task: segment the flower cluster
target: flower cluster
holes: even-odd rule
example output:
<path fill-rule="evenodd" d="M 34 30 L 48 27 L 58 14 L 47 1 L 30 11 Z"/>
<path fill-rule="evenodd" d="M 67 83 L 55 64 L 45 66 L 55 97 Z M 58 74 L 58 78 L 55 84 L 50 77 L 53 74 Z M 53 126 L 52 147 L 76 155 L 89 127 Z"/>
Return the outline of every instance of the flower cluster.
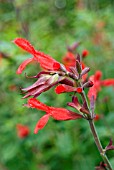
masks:
<path fill-rule="evenodd" d="M 36 79 L 36 82 L 31 85 L 31 86 L 24 88 L 21 89 L 23 94 L 24 94 L 23 98 L 26 98 L 31 97 L 28 101 L 28 103 L 24 106 L 35 108 L 43 111 L 47 113 L 38 121 L 38 122 L 35 128 L 34 133 L 37 133 L 39 129 L 42 129 L 47 123 L 50 116 L 54 119 L 63 121 L 64 120 L 73 120 L 81 118 L 86 118 L 85 114 L 88 114 L 88 110 L 87 106 L 84 105 L 84 103 L 80 104 L 77 98 L 75 96 L 78 92 L 81 96 L 85 87 L 90 87 L 94 84 L 90 81 L 86 82 L 81 85 L 79 82 L 85 74 L 87 74 L 90 69 L 82 64 L 81 57 L 78 53 L 76 57 L 72 52 L 68 52 L 68 62 L 66 57 L 63 60 L 68 63 L 65 65 L 61 64 L 51 57 L 50 56 L 39 51 L 34 49 L 34 47 L 26 40 L 22 38 L 16 38 L 13 42 L 18 46 L 29 53 L 32 54 L 33 57 L 27 59 L 23 62 L 22 63 L 17 70 L 17 74 L 21 74 L 24 70 L 28 64 L 34 61 L 38 62 L 43 70 L 35 76 L 30 77 Z M 69 92 L 70 93 L 71 91 L 73 96 L 72 103 L 70 102 L 69 101 L 68 105 L 75 108 L 78 112 L 73 112 L 64 108 L 58 108 L 47 106 L 35 98 L 37 97 L 42 93 L 48 90 L 54 86 L 56 86 L 55 91 L 58 94 Z M 82 54 L 82 57 L 85 57 L 88 53 L 84 51 Z"/>
<path fill-rule="evenodd" d="M 23 94 L 24 94 L 23 98 L 28 98 L 29 96 L 28 103 L 24 106 L 35 108 L 43 111 L 46 113 L 38 122 L 35 128 L 34 132 L 35 134 L 47 124 L 49 118 L 52 117 L 52 118 L 60 121 L 69 120 L 73 120 L 81 118 L 88 119 L 95 119 L 96 117 L 94 113 L 94 102 L 96 99 L 98 93 L 101 89 L 102 86 L 107 86 L 114 85 L 114 80 L 112 79 L 101 80 L 102 72 L 98 71 L 92 76 L 88 79 L 88 73 L 90 70 L 90 68 L 86 66 L 84 62 L 82 62 L 82 58 L 84 58 L 90 53 L 86 50 L 83 50 L 82 54 L 80 56 L 78 53 L 74 54 L 73 52 L 77 47 L 79 44 L 75 43 L 72 47 L 68 47 L 68 51 L 66 55 L 63 59 L 63 64 L 58 62 L 50 56 L 39 51 L 35 49 L 34 48 L 28 41 L 22 38 L 16 38 L 13 42 L 18 46 L 27 52 L 31 54 L 32 54 L 33 57 L 27 59 L 23 62 L 20 65 L 17 70 L 17 74 L 21 74 L 24 70 L 28 64 L 34 61 L 38 62 L 43 70 L 36 75 L 29 78 L 33 78 L 37 80 L 30 86 L 25 88 L 21 89 Z M 76 109 L 76 112 L 73 112 L 64 108 L 60 108 L 52 107 L 46 105 L 36 99 L 40 94 L 48 90 L 54 86 L 56 86 L 55 89 L 56 94 L 67 93 L 72 93 L 72 102 L 68 102 L 68 104 L 67 105 Z M 90 103 L 92 112 L 90 110 L 87 104 L 86 99 L 84 96 L 84 90 L 85 88 L 89 88 L 88 97 L 90 99 Z M 81 103 L 78 101 L 77 93 L 82 97 L 82 101 Z"/>
<path fill-rule="evenodd" d="M 106 152 L 109 150 L 114 150 L 114 146 L 111 138 L 108 145 L 103 149 L 99 140 L 94 124 L 94 120 L 99 120 L 100 116 L 94 113 L 95 107 L 95 102 L 99 92 L 103 86 L 114 86 L 114 79 L 107 79 L 103 80 L 101 79 L 102 75 L 102 71 L 98 71 L 93 75 L 88 78 L 88 73 L 90 70 L 90 68 L 86 66 L 82 60 L 90 53 L 86 50 L 83 50 L 82 54 L 74 53 L 79 44 L 80 43 L 75 43 L 71 46 L 67 48 L 68 50 L 67 54 L 63 59 L 63 64 L 57 61 L 50 56 L 41 52 L 37 50 L 26 40 L 22 38 L 16 38 L 13 42 L 18 46 L 24 50 L 32 55 L 32 57 L 27 59 L 19 66 L 17 70 L 17 74 L 21 74 L 29 63 L 35 61 L 40 64 L 40 67 L 44 70 L 31 77 L 27 76 L 25 77 L 30 78 L 37 79 L 31 86 L 21 89 L 23 94 L 24 94 L 23 98 L 29 98 L 27 104 L 23 105 L 29 108 L 34 108 L 42 111 L 46 113 L 38 120 L 33 133 L 37 134 L 39 130 L 43 129 L 46 125 L 49 119 L 52 118 L 59 121 L 63 121 L 81 119 L 86 119 L 89 123 L 91 131 L 100 154 L 105 162 L 101 162 L 99 166 L 96 167 L 96 170 L 100 169 L 104 169 L 108 167 L 108 169 L 112 170 L 111 166 L 106 156 Z M 72 111 L 64 108 L 58 107 L 48 106 L 37 99 L 36 98 L 41 94 L 53 87 L 55 87 L 55 93 L 58 94 L 64 93 L 68 93 L 72 96 L 72 100 L 67 103 L 68 106 L 72 108 L 77 111 Z M 18 123 L 17 128 L 18 135 L 21 139 L 29 135 L 29 128 Z M 85 88 L 88 88 L 88 94 L 89 104 L 85 92 Z M 90 102 L 90 107 L 89 105 Z"/>
<path fill-rule="evenodd" d="M 114 86 L 114 79 L 109 79 L 101 80 L 102 74 L 102 72 L 100 71 L 95 71 L 97 72 L 93 75 L 89 77 L 91 78 L 89 78 L 94 84 L 92 88 L 90 88 L 88 93 L 88 97 L 91 101 L 91 97 L 94 96 L 95 101 L 97 97 L 99 91 L 101 91 L 101 88 L 105 86 Z"/>

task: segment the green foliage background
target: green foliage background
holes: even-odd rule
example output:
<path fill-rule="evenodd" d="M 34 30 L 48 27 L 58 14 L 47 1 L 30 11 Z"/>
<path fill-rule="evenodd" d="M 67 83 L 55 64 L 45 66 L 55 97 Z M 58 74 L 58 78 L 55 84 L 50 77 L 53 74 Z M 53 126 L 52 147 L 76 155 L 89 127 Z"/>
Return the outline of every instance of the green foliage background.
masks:
<path fill-rule="evenodd" d="M 33 132 L 35 125 L 43 113 L 34 109 L 27 109 L 21 105 L 27 101 L 21 99 L 19 87 L 26 87 L 31 84 L 34 80 L 26 79 L 24 75 L 16 75 L 15 73 L 17 68 L 22 61 L 30 55 L 16 47 L 11 41 L 17 37 L 23 37 L 27 39 L 38 49 L 52 56 L 61 62 L 63 57 L 67 51 L 66 47 L 76 41 L 82 43 L 78 49 L 79 54 L 85 48 L 89 50 L 89 56 L 85 59 L 85 63 L 91 68 L 91 75 L 97 70 L 101 70 L 103 73 L 103 79 L 110 78 L 114 78 L 114 21 L 114 0 L 108 0 L 60 0 L 0 0 L 0 51 L 5 55 L 1 55 L 0 60 L 0 170 L 72 170 L 92 170 L 102 161 L 94 143 L 87 122 L 83 120 L 61 122 L 55 121 L 51 119 L 43 130 L 42 130 L 35 136 Z M 109 87 L 107 88 L 103 88 L 98 97 L 96 105 L 96 113 L 101 114 L 101 119 L 95 123 L 102 143 L 104 147 L 108 144 L 110 137 L 114 140 L 114 87 Z M 51 106 L 62 107 L 66 107 L 66 103 L 72 99 L 69 95 L 62 94 L 57 96 L 52 89 L 38 97 L 41 101 Z M 16 124 L 21 123 L 29 126 L 31 131 L 29 137 L 22 139 L 18 139 L 16 131 Z M 38 66 L 29 65 L 26 70 L 27 75 L 36 75 L 39 70 Z M 111 151 L 107 154 L 114 168 L 114 152 Z"/>

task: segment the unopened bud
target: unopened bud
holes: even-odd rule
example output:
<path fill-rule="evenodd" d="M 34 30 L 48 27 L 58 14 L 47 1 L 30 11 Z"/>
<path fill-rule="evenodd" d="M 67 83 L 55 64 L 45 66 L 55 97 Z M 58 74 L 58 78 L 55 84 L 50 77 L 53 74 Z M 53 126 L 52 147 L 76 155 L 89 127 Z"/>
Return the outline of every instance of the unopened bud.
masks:
<path fill-rule="evenodd" d="M 81 58 L 80 54 L 77 54 L 76 57 L 76 61 L 77 59 L 80 63 L 81 59 Z"/>
<path fill-rule="evenodd" d="M 93 86 L 95 84 L 90 80 L 84 84 L 83 87 L 84 88 L 88 88 Z"/>
<path fill-rule="evenodd" d="M 82 70 L 81 65 L 77 59 L 76 62 L 76 68 L 78 73 L 80 74 Z"/>
<path fill-rule="evenodd" d="M 90 68 L 88 67 L 86 67 L 82 70 L 81 75 L 82 77 L 84 75 L 90 71 Z"/>
<path fill-rule="evenodd" d="M 67 50 L 72 52 L 73 51 L 79 46 L 80 42 L 74 42 L 74 44 L 70 46 L 67 46 Z"/>

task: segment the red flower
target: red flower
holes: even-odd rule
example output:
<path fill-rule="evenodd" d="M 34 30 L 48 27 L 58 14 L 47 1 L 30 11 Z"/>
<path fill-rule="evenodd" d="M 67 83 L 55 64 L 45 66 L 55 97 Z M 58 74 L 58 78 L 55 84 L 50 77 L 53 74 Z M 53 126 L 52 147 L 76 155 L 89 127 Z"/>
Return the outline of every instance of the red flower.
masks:
<path fill-rule="evenodd" d="M 39 51 L 35 50 L 33 46 L 25 39 L 21 38 L 16 38 L 13 42 L 18 46 L 22 48 L 24 50 L 28 52 L 33 55 L 33 58 L 28 59 L 23 62 L 19 67 L 17 71 L 17 74 L 21 74 L 22 72 L 29 63 L 35 60 L 35 61 L 39 62 L 41 67 L 44 69 L 49 70 L 59 70 L 60 68 L 60 63 L 55 60 L 48 55 L 45 54 Z"/>
<path fill-rule="evenodd" d="M 114 79 L 110 79 L 102 80 L 101 81 L 102 73 L 101 71 L 96 71 L 95 75 L 92 75 L 90 78 L 90 80 L 95 84 L 89 89 L 88 93 L 88 97 L 91 101 L 91 97 L 94 96 L 95 101 L 97 96 L 97 95 L 99 91 L 100 91 L 102 86 L 114 86 Z"/>
<path fill-rule="evenodd" d="M 19 138 L 24 138 L 28 136 L 30 132 L 29 127 L 21 124 L 17 124 L 16 129 L 17 127 L 17 134 Z"/>
<path fill-rule="evenodd" d="M 82 57 L 86 57 L 89 53 L 89 51 L 85 49 L 85 50 L 82 51 Z"/>
<path fill-rule="evenodd" d="M 83 88 L 79 87 L 78 88 L 67 85 L 63 84 L 64 85 L 59 85 L 55 88 L 55 92 L 58 94 L 60 94 L 66 92 L 75 92 L 82 93 L 82 89 Z"/>
<path fill-rule="evenodd" d="M 49 117 L 53 117 L 56 120 L 61 120 L 59 121 L 66 120 L 73 120 L 77 119 L 82 118 L 82 115 L 73 112 L 63 108 L 57 108 L 48 106 L 42 103 L 36 99 L 34 98 L 32 98 L 28 100 L 28 107 L 35 108 L 39 110 L 45 111 L 47 113 L 41 118 L 40 119 L 36 125 L 34 132 L 35 134 L 39 132 L 37 131 L 43 128 L 44 128 L 47 123 L 49 119 Z"/>
<path fill-rule="evenodd" d="M 63 58 L 63 63 L 68 71 L 70 71 L 69 67 L 71 67 L 75 66 L 76 60 L 76 59 L 75 55 L 71 52 L 67 52 L 67 53 Z"/>

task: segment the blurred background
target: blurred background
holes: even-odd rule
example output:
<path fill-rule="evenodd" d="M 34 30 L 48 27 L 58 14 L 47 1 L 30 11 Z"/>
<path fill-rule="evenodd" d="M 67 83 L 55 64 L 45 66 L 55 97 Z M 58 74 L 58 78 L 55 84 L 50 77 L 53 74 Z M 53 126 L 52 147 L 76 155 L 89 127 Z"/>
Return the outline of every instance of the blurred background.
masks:
<path fill-rule="evenodd" d="M 27 39 L 38 49 L 50 55 L 54 58 L 61 62 L 67 51 L 67 46 L 72 44 L 75 42 L 80 42 L 77 52 L 81 53 L 85 49 L 89 50 L 89 54 L 85 59 L 85 64 L 91 68 L 90 75 L 95 73 L 96 70 L 101 70 L 103 74 L 102 79 L 114 78 L 114 0 L 34 0 L 0 0 L 0 170 L 81 170 L 92 170 L 102 161 L 95 145 L 87 122 L 82 120 L 61 122 L 50 119 L 45 128 L 36 135 L 32 134 L 38 119 L 45 113 L 32 109 L 21 106 L 27 101 L 21 99 L 22 97 L 20 90 L 20 87 L 26 87 L 34 82 L 34 80 L 26 79 L 24 74 L 20 75 L 16 75 L 16 70 L 21 62 L 26 58 L 31 56 L 27 53 L 15 46 L 11 41 L 17 37 L 22 37 Z M 108 144 L 110 137 L 114 140 L 114 87 L 103 88 L 99 95 L 96 104 L 96 113 L 100 115 L 98 120 L 95 123 L 102 143 L 104 147 Z M 40 100 L 48 105 L 58 107 L 66 107 L 66 103 L 71 100 L 71 96 L 63 94 L 57 95 L 53 92 L 54 89 L 51 90 L 42 94 L 39 98 Z M 36 75 L 40 69 L 38 65 L 29 65 L 26 70 L 27 75 Z M 114 168 L 114 151 L 109 151 L 108 156 Z M 23 135 L 19 134 L 19 128 L 22 128 L 20 124 L 24 125 L 25 134 Z"/>

